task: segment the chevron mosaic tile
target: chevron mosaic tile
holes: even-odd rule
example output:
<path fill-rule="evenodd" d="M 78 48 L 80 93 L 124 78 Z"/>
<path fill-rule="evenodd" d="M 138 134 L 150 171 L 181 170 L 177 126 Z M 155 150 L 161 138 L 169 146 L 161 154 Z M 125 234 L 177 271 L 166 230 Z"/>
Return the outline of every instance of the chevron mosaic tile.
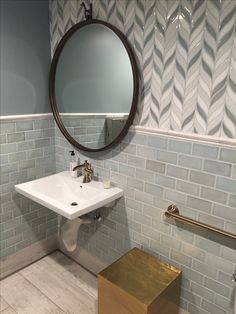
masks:
<path fill-rule="evenodd" d="M 139 63 L 142 83 L 142 93 L 135 124 L 155 128 L 227 138 L 236 138 L 236 0 L 147 0 L 93 0 L 94 18 L 105 20 L 118 27 L 127 37 L 134 49 Z M 63 35 L 72 25 L 83 20 L 83 13 L 81 9 L 82 0 L 70 0 L 64 1 L 50 0 L 51 41 L 52 53 Z"/>

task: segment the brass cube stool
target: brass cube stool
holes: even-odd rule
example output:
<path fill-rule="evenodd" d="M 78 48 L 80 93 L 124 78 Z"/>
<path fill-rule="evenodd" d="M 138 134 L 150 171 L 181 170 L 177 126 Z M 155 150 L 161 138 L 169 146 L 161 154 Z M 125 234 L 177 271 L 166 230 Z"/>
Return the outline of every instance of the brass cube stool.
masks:
<path fill-rule="evenodd" d="M 178 310 L 180 294 L 180 287 L 181 271 L 171 265 L 167 264 L 137 248 L 134 248 L 108 267 L 99 273 L 98 278 L 98 314 L 177 314 Z"/>

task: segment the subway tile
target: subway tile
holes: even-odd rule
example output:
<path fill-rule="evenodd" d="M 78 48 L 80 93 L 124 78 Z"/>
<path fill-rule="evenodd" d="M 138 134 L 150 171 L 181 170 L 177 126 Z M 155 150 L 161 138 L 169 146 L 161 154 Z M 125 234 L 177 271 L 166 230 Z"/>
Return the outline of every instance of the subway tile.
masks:
<path fill-rule="evenodd" d="M 188 170 L 184 168 L 176 166 L 171 165 L 167 165 L 167 175 L 181 179 L 185 180 L 186 179 L 188 178 Z"/>
<path fill-rule="evenodd" d="M 0 155 L 0 165 L 8 164 L 8 155 Z"/>
<path fill-rule="evenodd" d="M 127 163 L 127 154 L 122 153 L 118 153 L 112 152 L 112 159 L 118 162 L 125 163 Z"/>
<path fill-rule="evenodd" d="M 35 148 L 35 141 L 33 140 L 29 140 L 31 141 L 27 141 L 20 143 L 17 144 L 17 149 L 18 151 L 22 151 L 31 150 Z"/>
<path fill-rule="evenodd" d="M 17 151 L 17 147 L 15 143 L 10 143 L 12 144 L 1 144 L 0 147 L 0 152 L 1 154 L 5 154 L 12 153 Z"/>
<path fill-rule="evenodd" d="M 177 204 L 183 204 L 183 206 L 186 202 L 186 194 L 185 194 L 171 190 L 167 189 L 164 191 L 165 199 L 166 199 L 171 201 Z"/>
<path fill-rule="evenodd" d="M 16 235 L 7 239 L 6 240 L 6 247 L 8 247 L 12 246 L 21 241 L 22 241 L 22 234 L 17 234 L 19 235 Z"/>
<path fill-rule="evenodd" d="M 142 158 L 136 156 L 128 155 L 128 164 L 137 168 L 145 168 L 145 160 L 146 159 Z"/>
<path fill-rule="evenodd" d="M 202 159 L 189 156 L 185 155 L 180 155 L 178 164 L 182 166 L 187 168 L 201 170 L 202 166 Z"/>
<path fill-rule="evenodd" d="M 175 250 L 180 251 L 181 249 L 181 241 L 179 241 L 179 240 L 165 234 L 161 234 L 161 243 L 167 247 L 177 249 Z"/>
<path fill-rule="evenodd" d="M 153 184 L 145 183 L 144 191 L 149 194 L 151 194 L 156 197 L 159 197 L 157 196 L 161 197 L 163 193 L 163 188 L 159 186 Z"/>
<path fill-rule="evenodd" d="M 174 189 L 175 187 L 175 179 L 174 179 L 170 177 L 159 174 L 160 175 L 156 175 L 155 179 L 155 183 L 160 186 L 162 186 Z"/>
<path fill-rule="evenodd" d="M 195 303 L 194 301 L 192 305 L 192 303 L 188 303 L 188 308 L 187 306 L 188 313 L 195 314 L 208 314 L 210 313 L 206 311 L 199 307 L 195 305 Z"/>
<path fill-rule="evenodd" d="M 160 232 L 159 232 L 151 227 L 151 226 L 142 225 L 142 234 L 149 238 L 150 239 L 154 240 L 155 241 L 160 241 Z"/>
<path fill-rule="evenodd" d="M 220 160 L 231 163 L 236 163 L 236 153 L 235 149 L 221 148 L 220 155 Z"/>
<path fill-rule="evenodd" d="M 172 235 L 173 236 L 178 239 L 183 241 L 183 245 L 184 243 L 188 243 L 192 244 L 194 240 L 194 233 L 188 230 L 186 230 L 180 227 L 180 228 L 173 226 Z"/>
<path fill-rule="evenodd" d="M 128 177 L 127 185 L 136 189 L 143 191 L 144 187 L 144 183 L 143 181 L 132 178 L 130 178 Z"/>
<path fill-rule="evenodd" d="M 135 177 L 135 168 L 131 166 L 120 164 L 119 167 L 119 172 L 122 174 L 133 177 L 134 175 Z"/>
<path fill-rule="evenodd" d="M 121 151 L 128 154 L 136 155 L 136 145 L 130 144 L 121 143 Z"/>
<path fill-rule="evenodd" d="M 136 232 L 133 232 L 131 235 L 131 239 L 136 242 L 146 247 L 149 247 L 149 240 L 150 242 L 149 238 L 148 238 L 143 235 Z"/>
<path fill-rule="evenodd" d="M 43 157 L 44 153 L 43 149 L 41 148 L 36 149 L 30 150 L 26 152 L 27 154 L 27 159 L 31 159 L 36 158 Z"/>
<path fill-rule="evenodd" d="M 110 175 L 111 182 L 114 182 L 120 184 L 118 183 L 126 185 L 127 181 L 127 177 L 121 174 L 113 172 L 111 172 L 111 177 Z"/>
<path fill-rule="evenodd" d="M 134 133 L 130 132 L 130 141 L 134 144 L 143 145 L 147 144 L 147 136 L 143 134 Z"/>
<path fill-rule="evenodd" d="M 2 174 L 1 172 L 0 179 L 0 185 L 4 184 L 9 183 L 10 179 L 10 175 L 8 174 Z"/>
<path fill-rule="evenodd" d="M 152 206 L 153 202 L 153 196 L 148 193 L 140 191 L 135 191 L 135 200 L 140 201 L 144 203 L 151 204 Z"/>
<path fill-rule="evenodd" d="M 209 313 L 220 314 L 226 314 L 226 311 L 225 311 L 212 303 L 207 301 L 203 299 L 202 304 L 202 308 L 209 312 Z"/>
<path fill-rule="evenodd" d="M 229 204 L 228 202 L 229 206 L 234 207 L 236 207 L 236 194 L 231 194 L 229 197 Z"/>
<path fill-rule="evenodd" d="M 155 252 L 159 254 L 163 254 L 165 256 L 169 256 L 170 252 L 170 248 L 168 246 L 164 245 L 158 241 L 156 241 L 151 239 L 150 245 L 150 249 Z"/>
<path fill-rule="evenodd" d="M 233 307 L 234 307 L 233 303 L 231 298 L 226 298 L 218 294 L 216 294 L 215 303 L 215 305 L 221 307 L 223 309 L 233 313 L 234 311 Z"/>
<path fill-rule="evenodd" d="M 195 241 L 195 245 L 201 249 L 205 250 L 205 251 L 215 255 L 218 256 L 220 255 L 220 244 L 214 242 L 202 237 L 196 236 Z"/>
<path fill-rule="evenodd" d="M 177 162 L 177 154 L 175 153 L 163 151 L 158 150 L 156 153 L 156 157 L 158 161 L 161 161 L 167 163 L 176 164 Z"/>
<path fill-rule="evenodd" d="M 145 146 L 137 146 L 137 154 L 138 156 L 150 159 L 156 159 L 156 150 L 153 148 L 152 148 Z"/>
<path fill-rule="evenodd" d="M 192 170 L 190 172 L 190 181 L 203 185 L 211 186 L 213 187 L 215 183 L 215 176 L 210 174 L 198 171 Z"/>
<path fill-rule="evenodd" d="M 152 217 L 153 218 L 157 219 L 161 219 L 162 211 L 159 209 L 157 207 L 146 204 L 143 204 L 143 212 L 144 214 Z"/>
<path fill-rule="evenodd" d="M 126 198 L 125 201 L 127 207 L 136 210 L 134 211 L 138 211 L 141 212 L 142 210 L 143 204 L 135 200 L 128 198 Z"/>
<path fill-rule="evenodd" d="M 200 305 L 201 303 L 201 297 L 197 296 L 199 295 L 194 294 L 188 290 L 183 288 L 182 287 L 181 295 L 183 298 L 189 302 L 190 302 L 196 305 Z M 189 313 L 193 314 L 192 312 Z M 197 312 L 198 314 L 200 313 L 198 312 Z"/>
<path fill-rule="evenodd" d="M 25 133 L 23 132 L 19 132 L 15 133 L 7 134 L 7 141 L 8 143 L 12 143 L 21 142 L 25 140 Z"/>
<path fill-rule="evenodd" d="M 200 212 L 198 217 L 200 221 L 209 225 L 211 225 L 218 228 L 223 229 L 224 227 L 224 220 L 216 217 L 217 216 L 209 215 L 211 214 L 202 213 Z"/>
<path fill-rule="evenodd" d="M 198 185 L 185 181 L 183 181 L 177 180 L 176 188 L 177 190 L 188 194 L 197 196 L 199 195 L 200 187 Z"/>
<path fill-rule="evenodd" d="M 235 264 L 236 264 L 236 256 L 235 252 L 236 248 L 236 243 L 234 243 L 234 247 L 232 248 L 226 246 L 222 246 L 221 254 L 222 258 L 226 259 L 226 260 L 230 261 Z"/>
<path fill-rule="evenodd" d="M 178 251 L 172 250 L 171 251 L 171 255 L 170 255 L 173 260 L 178 262 L 179 263 L 188 267 L 191 267 L 192 263 L 192 258 Z"/>
<path fill-rule="evenodd" d="M 148 171 L 141 169 L 136 169 L 136 178 L 141 180 L 144 181 L 153 182 L 154 184 L 154 172 Z"/>
<path fill-rule="evenodd" d="M 148 146 L 154 147 L 158 149 L 165 149 L 163 150 L 167 149 L 167 138 L 163 138 L 155 136 L 148 136 Z"/>
<path fill-rule="evenodd" d="M 205 252 L 201 249 L 200 249 L 194 245 L 190 243 L 187 243 L 183 242 L 182 247 L 182 252 L 187 255 L 191 256 L 191 257 L 200 261 L 203 262 L 205 261 Z"/>
<path fill-rule="evenodd" d="M 173 152 L 178 152 L 182 153 L 189 154 L 191 150 L 191 144 L 192 146 L 191 142 L 176 140 L 174 140 L 170 139 L 168 145 L 168 150 L 175 151 Z"/>
<path fill-rule="evenodd" d="M 34 129 L 43 129 L 48 128 L 50 127 L 50 123 L 49 119 L 38 119 L 34 120 Z"/>
<path fill-rule="evenodd" d="M 211 279 L 207 277 L 206 277 L 204 282 L 204 286 L 208 288 L 208 289 L 213 291 L 223 296 L 228 297 L 229 295 L 229 288 L 224 285 L 223 285 L 217 281 Z"/>
<path fill-rule="evenodd" d="M 205 212 L 209 212 L 211 211 L 211 207 L 212 203 L 211 202 L 190 196 L 188 196 L 187 199 L 187 206 L 191 208 L 192 208 Z"/>
<path fill-rule="evenodd" d="M 205 187 L 202 187 L 200 196 L 205 199 L 220 203 L 225 204 L 226 204 L 227 198 L 227 193 L 214 189 Z"/>
<path fill-rule="evenodd" d="M 232 233 L 235 233 L 236 229 L 236 223 L 230 222 L 226 222 L 225 226 L 225 230 Z"/>
<path fill-rule="evenodd" d="M 38 139 L 36 140 L 35 141 L 35 148 L 37 148 L 46 147 L 50 145 L 50 139 Z"/>
<path fill-rule="evenodd" d="M 0 168 L 1 175 L 3 174 L 7 174 L 18 171 L 18 163 L 11 163 L 13 164 L 2 165 Z"/>
<path fill-rule="evenodd" d="M 216 188 L 229 192 L 234 193 L 236 194 L 236 181 L 235 179 L 231 179 L 220 177 L 218 177 L 216 183 Z"/>
<path fill-rule="evenodd" d="M 235 179 L 236 179 L 236 165 L 233 166 L 232 174 L 232 178 Z"/>
<path fill-rule="evenodd" d="M 146 169 L 149 170 L 160 173 L 164 173 L 165 171 L 165 164 L 162 162 L 150 160 L 147 160 L 146 163 Z"/>
<path fill-rule="evenodd" d="M 206 288 L 195 283 L 191 283 L 191 290 L 194 294 L 195 293 L 200 296 L 210 301 L 213 301 L 214 299 L 214 293 L 210 290 Z"/>
<path fill-rule="evenodd" d="M 235 209 L 230 207 L 224 206 L 218 204 L 214 204 L 213 211 L 213 215 L 220 217 L 232 222 L 236 222 L 236 213 Z"/>
<path fill-rule="evenodd" d="M 0 134 L 0 144 L 6 144 L 6 134 Z"/>
<path fill-rule="evenodd" d="M 24 169 L 35 168 L 35 160 L 33 159 L 29 160 L 25 160 L 19 161 L 19 169 Z"/>
<path fill-rule="evenodd" d="M 192 268 L 195 272 L 196 271 L 202 275 L 204 275 L 210 277 L 214 279 L 217 279 L 217 269 L 214 265 L 214 267 L 206 262 L 202 262 L 195 259 L 194 258 Z"/>
<path fill-rule="evenodd" d="M 232 165 L 226 163 L 210 160 L 205 160 L 204 163 L 204 171 L 219 175 L 226 176 L 230 176 L 231 172 Z"/>
<path fill-rule="evenodd" d="M 15 132 L 16 128 L 15 130 L 15 123 L 13 122 L 2 122 L 1 120 L 0 127 L 0 133 L 2 134 L 11 133 Z"/>
<path fill-rule="evenodd" d="M 25 131 L 32 130 L 33 128 L 33 121 L 31 120 L 29 121 L 17 121 L 16 124 L 16 131 Z"/>
<path fill-rule="evenodd" d="M 198 144 L 194 143 L 193 146 L 193 150 L 192 154 L 196 156 L 204 157 L 209 158 L 217 158 L 218 154 L 219 148 L 215 146 L 213 146 L 202 144 Z"/>
<path fill-rule="evenodd" d="M 43 130 L 39 129 L 41 130 L 35 130 L 29 131 L 25 133 L 26 139 L 27 140 L 32 140 L 39 139 L 43 138 Z"/>
<path fill-rule="evenodd" d="M 26 158 L 26 153 L 24 152 L 16 152 L 18 153 L 9 154 L 9 163 L 13 163 L 19 161 L 25 160 Z"/>
<path fill-rule="evenodd" d="M 152 228 L 157 231 L 163 233 L 170 235 L 171 233 L 171 225 L 169 223 L 165 222 L 164 222 L 159 218 L 157 217 L 159 216 L 156 216 L 152 217 Z"/>

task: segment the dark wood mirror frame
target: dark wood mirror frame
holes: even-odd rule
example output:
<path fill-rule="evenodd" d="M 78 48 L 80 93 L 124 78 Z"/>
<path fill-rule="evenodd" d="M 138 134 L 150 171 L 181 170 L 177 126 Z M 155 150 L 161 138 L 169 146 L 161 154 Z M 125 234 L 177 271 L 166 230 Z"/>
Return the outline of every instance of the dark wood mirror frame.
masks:
<path fill-rule="evenodd" d="M 80 150 L 88 152 L 95 152 L 102 151 L 108 149 L 117 144 L 122 140 L 127 133 L 132 123 L 136 113 L 139 96 L 139 81 L 138 68 L 136 60 L 133 52 L 124 34 L 118 29 L 114 26 L 109 23 L 94 19 L 92 20 L 87 20 L 76 24 L 70 29 L 65 34 L 62 38 L 57 47 L 54 54 L 51 64 L 49 78 L 49 97 L 53 115 L 60 130 L 65 137 L 72 145 Z M 107 27 L 113 31 L 119 38 L 123 44 L 126 50 L 129 57 L 132 69 L 133 79 L 133 95 L 131 107 L 127 120 L 123 128 L 116 138 L 112 142 L 105 146 L 101 148 L 97 149 L 89 148 L 78 143 L 70 134 L 66 129 L 60 117 L 56 100 L 55 89 L 55 78 L 57 67 L 58 61 L 61 53 L 66 43 L 75 32 L 89 24 L 101 24 Z"/>

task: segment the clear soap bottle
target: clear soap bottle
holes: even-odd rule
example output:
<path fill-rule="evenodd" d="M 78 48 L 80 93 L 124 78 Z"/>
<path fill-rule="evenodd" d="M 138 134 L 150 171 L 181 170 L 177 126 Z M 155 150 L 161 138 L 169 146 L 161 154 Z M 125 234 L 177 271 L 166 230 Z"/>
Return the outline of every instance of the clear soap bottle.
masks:
<path fill-rule="evenodd" d="M 69 168 L 70 174 L 72 178 L 78 177 L 77 176 L 77 170 L 73 171 L 74 167 L 78 166 L 77 165 L 75 153 L 74 151 L 70 151 L 71 158 Z"/>

